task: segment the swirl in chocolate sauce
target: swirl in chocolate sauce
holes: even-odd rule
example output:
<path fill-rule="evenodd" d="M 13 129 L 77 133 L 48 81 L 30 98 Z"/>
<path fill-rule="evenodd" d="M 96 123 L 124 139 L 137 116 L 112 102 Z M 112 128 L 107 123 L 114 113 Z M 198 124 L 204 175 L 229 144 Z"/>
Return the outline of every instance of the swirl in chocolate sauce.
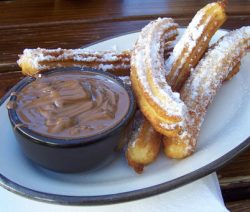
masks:
<path fill-rule="evenodd" d="M 128 112 L 130 102 L 128 94 L 126 90 L 114 80 L 104 75 L 91 72 L 69 71 L 71 72 L 55 72 L 38 78 L 26 86 L 17 94 L 16 105 L 16 111 L 18 116 L 25 125 L 30 129 L 40 134 L 51 137 L 60 138 L 76 138 L 93 136 L 112 128 L 120 122 Z"/>

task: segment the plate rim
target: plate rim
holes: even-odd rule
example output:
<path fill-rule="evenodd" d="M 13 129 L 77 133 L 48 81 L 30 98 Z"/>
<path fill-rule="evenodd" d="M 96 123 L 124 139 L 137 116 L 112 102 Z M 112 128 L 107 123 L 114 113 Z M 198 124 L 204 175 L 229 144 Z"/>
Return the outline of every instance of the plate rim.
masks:
<path fill-rule="evenodd" d="M 148 197 L 163 193 L 169 191 L 187 184 L 199 179 L 215 171 L 223 166 L 247 148 L 250 144 L 250 136 L 241 143 L 241 144 L 236 147 L 222 156 L 210 163 L 194 171 L 172 180 L 167 182 L 145 188 L 139 189 L 133 191 L 117 193 L 118 194 L 111 194 L 95 196 L 75 196 L 55 194 L 48 193 L 35 190 L 21 185 L 9 179 L 0 172 L 0 186 L 4 188 L 9 191 L 27 198 L 44 202 L 65 205 L 102 205 L 119 203 L 142 199 Z M 81 48 L 85 48 L 107 40 L 130 34 L 135 33 L 140 31 L 136 30 L 105 38 L 84 46 Z M 10 89 L 0 100 L 0 107 L 8 98 L 13 90 L 19 85 L 21 81 L 20 81 Z M 228 31 L 223 29 L 219 29 L 223 31 Z M 180 28 L 185 28 L 181 26 Z"/>

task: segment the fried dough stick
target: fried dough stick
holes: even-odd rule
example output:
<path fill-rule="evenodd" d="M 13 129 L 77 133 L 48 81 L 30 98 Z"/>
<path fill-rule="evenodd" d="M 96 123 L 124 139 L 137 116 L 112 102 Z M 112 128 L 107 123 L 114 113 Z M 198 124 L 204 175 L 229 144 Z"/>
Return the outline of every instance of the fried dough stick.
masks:
<path fill-rule="evenodd" d="M 54 49 L 46 49 L 38 48 L 36 49 L 25 49 L 19 60 L 17 61 L 18 65 L 22 68 L 22 73 L 25 75 L 33 76 L 37 74 L 54 68 L 65 67 L 84 67 L 100 69 L 107 71 L 116 75 L 123 76 L 129 75 L 130 69 L 130 51 L 125 51 L 118 53 L 114 51 L 89 51 L 82 49 L 60 49 L 62 48 Z"/>
<path fill-rule="evenodd" d="M 173 51 L 170 56 L 166 62 L 167 77 L 167 81 L 174 91 L 179 91 L 183 84 L 186 80 L 190 74 L 190 70 L 195 67 L 204 53 L 207 49 L 209 43 L 212 37 L 219 28 L 226 20 L 225 7 L 225 1 L 221 1 L 217 2 L 208 4 L 200 10 L 196 14 L 187 28 L 184 34 L 179 41 L 175 46 Z"/>
<path fill-rule="evenodd" d="M 36 49 L 25 49 L 17 62 L 21 68 L 24 75 L 33 76 L 40 73 L 51 69 L 63 67 L 79 67 L 83 68 L 86 67 L 90 68 L 101 69 L 117 76 L 130 76 L 130 50 L 120 52 L 112 51 L 95 51 L 80 49 L 60 49 L 62 48 L 54 49 L 46 49 L 38 48 Z M 166 60 L 169 57 L 170 53 L 173 49 L 173 46 L 169 43 L 165 45 L 164 56 Z"/>
<path fill-rule="evenodd" d="M 212 102 L 223 81 L 237 72 L 241 59 L 246 53 L 250 47 L 250 26 L 246 27 L 243 27 L 237 30 L 231 32 L 222 37 L 206 54 L 204 58 L 199 63 L 191 74 L 190 78 L 186 82 L 180 92 L 181 98 L 187 107 L 189 112 L 187 113 L 182 125 L 182 133 L 175 137 L 164 137 L 164 151 L 167 156 L 171 158 L 176 158 L 178 159 L 186 157 L 194 152 L 201 126 L 203 122 L 205 114 L 206 114 L 208 105 Z"/>
<path fill-rule="evenodd" d="M 151 125 L 144 117 L 138 109 L 136 116 L 135 116 L 133 125 L 132 134 L 126 152 L 126 156 L 129 166 L 133 167 L 134 170 L 138 173 L 142 173 L 145 166 L 153 162 L 157 157 L 160 150 L 162 135 L 155 131 Z"/>
<path fill-rule="evenodd" d="M 139 125 L 134 132 L 131 141 L 129 142 L 126 154 L 127 160 L 129 164 L 136 172 L 140 173 L 143 171 L 143 167 L 148 164 L 153 162 L 156 158 L 158 154 L 160 149 L 161 139 L 162 136 L 157 132 L 154 129 L 144 117 L 143 118 Z M 158 34 L 161 38 L 162 43 L 161 44 L 163 49 L 166 42 L 166 40 L 172 40 L 177 34 L 177 24 L 174 23 L 172 19 L 168 18 L 158 19 L 148 24 L 142 31 L 139 37 L 140 37 L 136 44 L 138 47 L 138 51 L 144 51 L 139 47 L 142 47 L 140 43 L 140 38 L 148 37 L 148 33 L 152 32 L 152 34 L 158 31 L 154 29 L 161 29 L 161 34 Z M 131 74 L 131 78 L 132 86 L 135 92 L 135 84 L 133 84 L 133 78 L 135 77 L 135 73 L 133 71 L 135 61 L 131 61 L 131 68 L 132 66 Z M 142 61 L 139 61 L 139 66 L 142 65 L 144 66 L 148 62 L 147 57 L 141 57 Z M 138 104 L 141 104 L 140 100 L 137 95 Z M 133 50 L 131 59 L 134 58 L 133 56 L 135 52 Z M 163 50 L 161 53 L 162 61 L 163 59 Z M 143 58 L 146 60 L 144 62 Z"/>

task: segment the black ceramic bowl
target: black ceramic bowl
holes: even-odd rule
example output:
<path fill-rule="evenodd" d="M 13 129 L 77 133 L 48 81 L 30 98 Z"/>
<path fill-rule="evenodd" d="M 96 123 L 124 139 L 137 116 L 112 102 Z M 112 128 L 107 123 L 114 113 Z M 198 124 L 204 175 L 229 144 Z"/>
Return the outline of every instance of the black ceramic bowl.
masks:
<path fill-rule="evenodd" d="M 121 121 L 114 127 L 97 135 L 82 138 L 66 139 L 47 137 L 31 130 L 21 125 L 21 121 L 18 116 L 15 109 L 12 108 L 8 109 L 9 118 L 12 125 L 15 136 L 26 156 L 33 161 L 43 167 L 52 170 L 62 172 L 77 172 L 92 169 L 98 166 L 104 162 L 110 160 L 110 157 L 113 157 L 121 140 L 124 135 L 135 110 L 135 102 L 131 88 L 123 83 L 120 79 L 115 76 L 100 70 L 88 69 L 90 68 L 83 69 L 77 68 L 63 68 L 51 70 L 43 74 L 48 74 L 59 71 L 64 72 L 73 70 L 82 71 L 94 72 L 105 76 L 111 78 L 124 88 L 127 92 L 130 100 L 130 105 L 127 113 Z M 17 93 L 23 89 L 27 85 L 36 79 L 30 77 L 26 77 L 20 82 L 18 87 L 13 91 Z M 16 96 L 14 95 L 10 97 L 10 101 L 16 101 Z"/>

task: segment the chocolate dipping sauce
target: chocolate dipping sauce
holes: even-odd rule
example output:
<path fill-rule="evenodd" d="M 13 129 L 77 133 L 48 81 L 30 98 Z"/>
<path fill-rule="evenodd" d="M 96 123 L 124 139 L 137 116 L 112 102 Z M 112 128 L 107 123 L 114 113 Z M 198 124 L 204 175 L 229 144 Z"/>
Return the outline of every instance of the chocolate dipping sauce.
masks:
<path fill-rule="evenodd" d="M 113 79 L 101 74 L 90 72 L 71 71 L 69 72 L 55 72 L 41 77 L 25 86 L 17 95 L 15 107 L 18 116 L 25 126 L 34 131 L 42 135 L 57 138 L 74 138 L 87 137 L 99 134 L 117 125 L 124 117 L 127 113 L 130 105 L 129 97 L 126 90 Z"/>

